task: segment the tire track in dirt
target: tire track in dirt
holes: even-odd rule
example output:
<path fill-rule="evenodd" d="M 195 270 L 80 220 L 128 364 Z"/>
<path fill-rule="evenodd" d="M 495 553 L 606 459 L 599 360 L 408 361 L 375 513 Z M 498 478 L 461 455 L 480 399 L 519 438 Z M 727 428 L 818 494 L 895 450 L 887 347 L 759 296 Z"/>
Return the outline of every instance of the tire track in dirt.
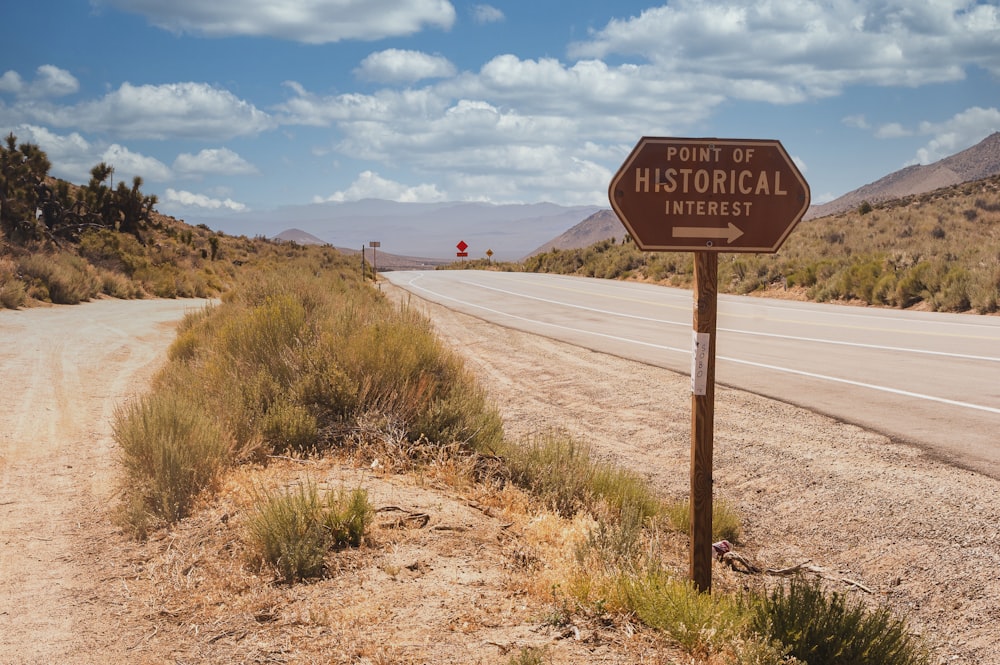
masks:
<path fill-rule="evenodd" d="M 188 311 L 203 306 L 205 301 L 125 301 L 104 300 L 73 307 L 53 307 L 0 312 L 0 588 L 0 663 L 103 663 L 125 653 L 112 615 L 100 600 L 94 556 L 99 556 L 101 542 L 114 533 L 109 520 L 114 466 L 110 422 L 115 406 L 150 378 L 163 359 L 177 321 Z"/>

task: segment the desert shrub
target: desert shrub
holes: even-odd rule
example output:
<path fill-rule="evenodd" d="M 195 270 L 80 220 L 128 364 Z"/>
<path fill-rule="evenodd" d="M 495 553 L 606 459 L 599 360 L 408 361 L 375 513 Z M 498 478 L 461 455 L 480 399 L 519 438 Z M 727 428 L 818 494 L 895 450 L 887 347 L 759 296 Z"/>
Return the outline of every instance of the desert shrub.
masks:
<path fill-rule="evenodd" d="M 313 482 L 304 482 L 286 490 L 261 494 L 245 524 L 244 539 L 253 560 L 272 567 L 284 582 L 293 582 L 322 574 L 326 555 L 330 550 L 360 545 L 374 513 L 364 490 L 326 492 L 323 496 Z"/>
<path fill-rule="evenodd" d="M 17 266 L 12 260 L 0 257 L 0 307 L 11 309 L 16 309 L 24 305 L 27 299 L 27 291 L 24 284 L 19 278 L 17 274 Z"/>
<path fill-rule="evenodd" d="M 924 665 L 929 663 L 928 653 L 908 631 L 904 622 L 893 617 L 889 609 L 883 606 L 869 611 L 860 601 L 852 601 L 844 594 L 837 592 L 825 592 L 819 582 L 796 579 L 785 586 L 779 587 L 758 601 L 750 613 L 752 628 L 759 633 L 767 635 L 789 647 L 790 655 L 810 665 Z"/>
<path fill-rule="evenodd" d="M 727 594 L 699 593 L 689 581 L 678 579 L 670 573 L 659 568 L 653 568 L 642 574 L 623 578 L 620 583 L 621 592 L 632 611 L 644 624 L 668 634 L 691 655 L 705 657 L 722 652 L 743 632 L 746 621 L 745 614 L 737 599 Z"/>
<path fill-rule="evenodd" d="M 335 346 L 328 347 L 334 363 L 356 389 L 348 396 L 337 386 L 340 397 L 350 397 L 354 403 L 346 405 L 351 417 L 374 411 L 382 413 L 403 427 L 410 442 L 422 439 L 443 443 L 463 442 L 475 449 L 488 449 L 497 444 L 502 435 L 501 419 L 458 356 L 446 348 L 435 336 L 428 320 L 413 309 L 374 303 L 366 307 L 350 306 L 339 311 L 334 329 L 340 334 Z"/>
<path fill-rule="evenodd" d="M 81 258 L 70 254 L 57 253 L 55 254 L 33 254 L 22 257 L 19 262 L 20 272 L 36 284 L 34 292 L 39 299 L 46 300 L 56 304 L 78 304 L 98 295 L 101 290 L 101 283 L 96 270 Z"/>
<path fill-rule="evenodd" d="M 81 256 L 89 261 L 96 267 L 131 276 L 137 271 L 148 266 L 149 262 L 145 249 L 134 235 L 119 233 L 107 229 L 86 231 L 81 237 L 79 245 L 79 252 Z"/>
<path fill-rule="evenodd" d="M 116 411 L 113 421 L 113 435 L 120 448 L 121 461 L 126 473 L 124 488 L 133 506 L 130 519 L 139 521 L 145 513 L 169 523 L 189 515 L 198 493 L 213 487 L 230 461 L 231 448 L 228 440 L 219 426 L 197 403 L 197 396 L 179 394 L 173 391 L 160 391 L 128 403 Z"/>
<path fill-rule="evenodd" d="M 589 530 L 585 541 L 578 545 L 575 551 L 577 562 L 583 570 L 631 569 L 640 560 L 643 530 L 647 523 L 646 515 L 640 505 L 627 504 L 614 511 L 597 511 L 601 513 L 610 512 L 611 514 L 599 516 L 595 527 Z"/>
<path fill-rule="evenodd" d="M 712 539 L 716 541 L 724 539 L 737 544 L 740 538 L 742 527 L 740 518 L 737 512 L 727 500 L 713 497 L 712 506 Z M 671 527 L 680 533 L 690 533 L 691 527 L 690 499 L 686 498 L 668 504 L 666 511 Z"/>
<path fill-rule="evenodd" d="M 508 665 L 544 665 L 549 662 L 546 647 L 522 647 L 518 652 L 510 657 L 507 662 Z"/>
<path fill-rule="evenodd" d="M 122 273 L 114 272 L 104 269 L 100 269 L 99 273 L 101 281 L 101 292 L 112 297 L 122 299 L 130 299 L 141 298 L 143 294 L 141 287 L 132 281 Z"/>
<path fill-rule="evenodd" d="M 967 270 L 959 266 L 952 266 L 946 269 L 930 299 L 933 308 L 937 311 L 944 311 L 961 312 L 969 310 L 971 306 L 970 290 L 971 276 Z"/>
<path fill-rule="evenodd" d="M 316 418 L 303 406 L 291 403 L 283 399 L 279 399 L 269 407 L 263 417 L 262 433 L 270 449 L 282 451 L 300 451 L 307 452 L 315 448 L 317 441 L 318 428 Z"/>

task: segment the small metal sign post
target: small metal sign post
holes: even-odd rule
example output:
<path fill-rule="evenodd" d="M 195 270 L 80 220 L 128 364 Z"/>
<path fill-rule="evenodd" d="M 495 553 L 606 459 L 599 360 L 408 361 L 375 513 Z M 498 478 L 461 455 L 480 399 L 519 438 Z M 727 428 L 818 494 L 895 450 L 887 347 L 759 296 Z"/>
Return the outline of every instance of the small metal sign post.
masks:
<path fill-rule="evenodd" d="M 487 249 L 486 254 L 488 263 L 491 263 L 491 259 L 494 253 L 492 249 Z"/>
<path fill-rule="evenodd" d="M 372 258 L 373 270 L 373 281 L 377 281 L 377 263 L 376 256 L 377 248 L 380 247 L 380 241 L 370 241 L 369 245 L 373 250 Z"/>
<path fill-rule="evenodd" d="M 639 141 L 608 186 L 611 206 L 640 249 L 647 251 L 694 251 L 694 304 L 691 375 L 692 404 L 690 496 L 691 521 L 690 576 L 698 591 L 711 591 L 712 570 L 712 475 L 718 275 L 718 252 L 775 253 L 810 206 L 810 193 L 808 185 L 778 140 L 645 137 Z"/>

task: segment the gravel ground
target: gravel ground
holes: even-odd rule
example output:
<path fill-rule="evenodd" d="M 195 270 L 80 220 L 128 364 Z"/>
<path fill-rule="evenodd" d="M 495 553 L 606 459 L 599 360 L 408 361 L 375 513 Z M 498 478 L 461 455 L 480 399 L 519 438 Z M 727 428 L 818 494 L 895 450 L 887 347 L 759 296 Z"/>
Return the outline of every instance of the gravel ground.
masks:
<path fill-rule="evenodd" d="M 713 472 L 716 494 L 736 506 L 744 521 L 745 534 L 738 550 L 761 567 L 780 568 L 807 562 L 822 569 L 827 578 L 852 580 L 872 592 L 870 597 L 855 585 L 844 588 L 890 606 L 927 640 L 940 663 L 1000 663 L 1000 481 L 940 462 L 923 451 L 859 427 L 735 389 L 717 387 Z M 668 496 L 685 497 L 689 491 L 690 377 L 504 328 L 412 298 L 432 318 L 441 336 L 464 355 L 502 410 L 509 433 L 523 436 L 557 426 L 591 443 L 598 455 L 645 474 Z"/>

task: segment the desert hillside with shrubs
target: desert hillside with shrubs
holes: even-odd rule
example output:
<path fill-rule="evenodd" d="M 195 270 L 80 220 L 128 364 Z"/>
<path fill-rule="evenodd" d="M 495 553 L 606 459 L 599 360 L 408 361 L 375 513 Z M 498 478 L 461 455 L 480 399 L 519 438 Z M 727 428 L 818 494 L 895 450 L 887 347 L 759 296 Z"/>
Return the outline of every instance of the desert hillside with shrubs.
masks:
<path fill-rule="evenodd" d="M 820 302 L 848 302 L 879 306 L 953 312 L 997 313 L 1000 300 L 1000 176 L 995 176 L 874 205 L 864 202 L 854 211 L 800 222 L 777 254 L 722 254 L 719 263 L 719 291 L 736 294 L 791 294 Z M 571 274 L 614 279 L 635 279 L 688 288 L 693 280 L 693 254 L 641 252 L 627 237 L 623 244 L 607 239 L 584 248 L 553 250 L 527 258 L 520 267 L 526 271 Z"/>

